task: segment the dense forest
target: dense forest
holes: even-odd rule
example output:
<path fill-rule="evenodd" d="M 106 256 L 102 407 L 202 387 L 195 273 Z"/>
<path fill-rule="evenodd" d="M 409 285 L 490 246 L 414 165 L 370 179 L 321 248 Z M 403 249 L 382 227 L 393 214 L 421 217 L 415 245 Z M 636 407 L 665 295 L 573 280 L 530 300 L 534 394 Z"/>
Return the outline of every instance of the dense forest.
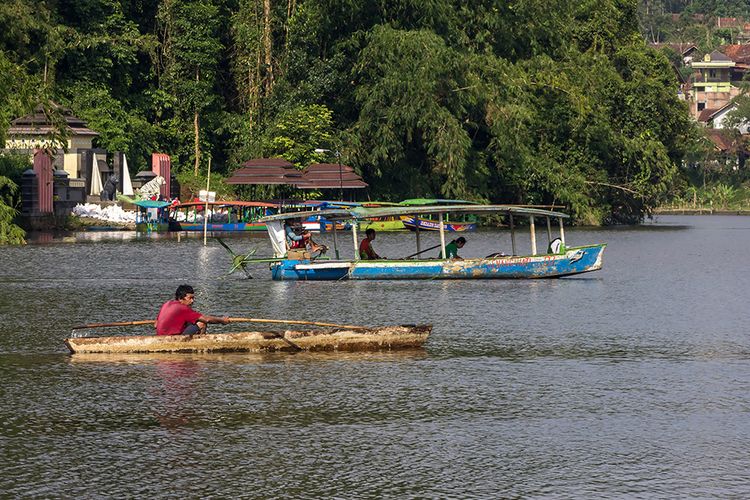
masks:
<path fill-rule="evenodd" d="M 675 74 L 666 55 L 648 48 L 638 21 L 644 6 L 635 0 L 561 1 L 521 0 L 502 2 L 485 0 L 5 0 L 0 3 L 0 139 L 4 139 L 10 120 L 42 104 L 54 117 L 56 104 L 67 107 L 100 133 L 95 146 L 126 153 L 134 168 L 144 168 L 152 151 L 169 153 L 182 179 L 205 176 L 209 157 L 213 172 L 227 175 L 249 158 L 282 156 L 301 168 L 314 161 L 336 161 L 315 148 L 341 151 L 341 159 L 361 173 L 370 186 L 367 197 L 390 201 L 417 196 L 458 198 L 505 203 L 550 203 L 566 205 L 579 223 L 637 222 L 669 194 L 679 174 L 678 167 L 697 132 L 676 92 Z M 10 177 L 0 169 L 0 190 Z M 7 203 L 13 198 L 6 185 L 3 196 Z"/>

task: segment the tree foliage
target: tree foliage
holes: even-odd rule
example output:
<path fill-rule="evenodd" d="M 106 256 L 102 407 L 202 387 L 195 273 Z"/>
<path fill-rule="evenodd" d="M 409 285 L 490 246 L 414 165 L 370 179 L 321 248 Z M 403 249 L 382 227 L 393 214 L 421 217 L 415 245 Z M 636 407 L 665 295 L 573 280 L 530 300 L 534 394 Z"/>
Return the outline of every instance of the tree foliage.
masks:
<path fill-rule="evenodd" d="M 637 14 L 689 7 L 680 0 L 562 0 L 553 6 L 542 0 L 460 2 L 456 0 L 156 0 L 59 0 L 55 2 L 8 0 L 0 8 L 0 113 L 6 122 L 21 111 L 11 103 L 20 87 L 36 81 L 43 94 L 70 107 L 100 133 L 96 145 L 126 152 L 133 165 L 143 166 L 152 150 L 171 154 L 178 172 L 202 176 L 210 154 L 213 171 L 226 176 L 248 158 L 279 155 L 302 167 L 309 162 L 331 160 L 312 153 L 316 147 L 340 151 L 342 160 L 360 172 L 371 187 L 366 196 L 390 200 L 419 196 L 456 197 L 498 202 L 566 204 L 581 222 L 636 222 L 659 202 L 673 183 L 676 167 L 685 155 L 684 144 L 694 138 L 686 110 L 676 97 L 676 82 L 666 57 L 647 48 L 640 35 Z"/>

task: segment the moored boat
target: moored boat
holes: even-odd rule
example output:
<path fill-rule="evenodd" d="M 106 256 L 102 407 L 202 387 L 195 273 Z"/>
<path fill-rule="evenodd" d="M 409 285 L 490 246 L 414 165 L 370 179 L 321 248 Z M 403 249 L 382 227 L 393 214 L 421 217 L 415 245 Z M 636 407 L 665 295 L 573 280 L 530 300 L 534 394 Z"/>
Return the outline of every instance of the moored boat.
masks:
<path fill-rule="evenodd" d="M 169 201 L 151 200 L 136 200 L 131 202 L 137 207 L 135 227 L 136 231 L 141 232 L 165 232 L 169 229 L 168 208 L 171 204 Z"/>
<path fill-rule="evenodd" d="M 334 328 L 310 330 L 254 331 L 227 333 L 216 333 L 199 335 L 141 336 L 129 336 L 73 337 L 65 339 L 65 343 L 72 354 L 83 353 L 152 353 L 175 352 L 251 352 L 274 351 L 356 351 L 401 349 L 422 347 L 432 329 L 432 325 L 402 325 L 368 328 Z"/>
<path fill-rule="evenodd" d="M 406 229 L 417 230 L 440 231 L 440 222 L 414 216 L 405 215 L 400 217 L 402 224 Z M 448 220 L 443 223 L 445 232 L 468 232 L 475 231 L 477 227 L 476 222 L 466 222 L 448 221 Z"/>
<path fill-rule="evenodd" d="M 400 219 L 404 228 L 414 231 L 418 230 L 435 231 L 440 231 L 440 221 L 428 217 L 421 217 L 417 215 L 409 214 L 411 215 L 401 215 Z M 469 232 L 477 230 L 476 218 L 471 214 L 464 214 L 462 218 L 474 220 L 451 220 L 451 213 L 446 213 L 442 222 L 444 231 L 451 232 Z M 467 205 L 476 205 L 476 203 L 464 200 L 432 199 L 416 198 L 402 201 L 398 205 L 407 207 L 422 206 Z"/>
<path fill-rule="evenodd" d="M 207 202 L 199 201 L 182 203 L 171 207 L 169 219 L 170 231 L 193 231 L 226 232 L 261 231 L 266 230 L 265 224 L 257 221 L 262 217 L 279 212 L 279 204 L 266 202 L 240 201 L 221 201 Z M 205 220 L 205 213 L 208 205 L 208 221 Z"/>
<path fill-rule="evenodd" d="M 415 230 L 416 240 L 416 253 L 402 259 L 361 260 L 357 251 L 352 259 L 340 259 L 336 231 L 333 239 L 335 259 L 317 258 L 305 252 L 287 250 L 283 227 L 285 219 L 294 218 L 296 214 L 281 214 L 264 218 L 274 251 L 274 259 L 271 264 L 272 278 L 276 280 L 326 280 L 439 279 L 554 278 L 601 270 L 603 252 L 607 244 L 600 244 L 566 247 L 562 220 L 569 216 L 563 213 L 535 208 L 509 205 L 448 205 L 437 206 L 338 209 L 324 210 L 319 214 L 331 220 L 353 220 L 352 228 L 354 248 L 358 248 L 357 222 L 377 217 L 426 214 L 437 216 L 440 236 L 440 244 L 422 250 L 419 230 Z M 428 251 L 439 248 L 441 255 L 447 255 L 444 216 L 449 213 L 463 215 L 500 215 L 508 219 L 510 231 L 512 255 L 494 254 L 479 258 L 453 259 L 448 258 L 412 259 Z M 521 255 L 517 251 L 514 217 L 528 217 L 531 246 L 531 254 Z M 535 219 L 546 219 L 548 245 L 546 251 L 538 252 Z M 552 220 L 559 222 L 559 237 L 552 238 Z"/>

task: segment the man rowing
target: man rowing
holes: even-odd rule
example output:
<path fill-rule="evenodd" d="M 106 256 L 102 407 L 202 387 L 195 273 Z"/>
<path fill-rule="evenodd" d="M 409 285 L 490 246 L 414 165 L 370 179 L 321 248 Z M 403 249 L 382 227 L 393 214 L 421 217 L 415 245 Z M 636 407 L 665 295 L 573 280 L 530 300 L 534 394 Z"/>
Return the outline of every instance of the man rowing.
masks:
<path fill-rule="evenodd" d="M 443 257 L 442 250 L 440 254 L 439 258 L 445 258 L 450 259 L 463 260 L 458 254 L 458 249 L 463 248 L 467 240 L 463 237 L 459 237 L 446 245 L 445 249 L 447 257 Z"/>
<path fill-rule="evenodd" d="M 204 334 L 208 323 L 229 324 L 229 317 L 219 317 L 201 314 L 191 308 L 196 295 L 191 285 L 180 285 L 175 292 L 175 299 L 165 302 L 161 307 L 155 322 L 157 335 Z"/>

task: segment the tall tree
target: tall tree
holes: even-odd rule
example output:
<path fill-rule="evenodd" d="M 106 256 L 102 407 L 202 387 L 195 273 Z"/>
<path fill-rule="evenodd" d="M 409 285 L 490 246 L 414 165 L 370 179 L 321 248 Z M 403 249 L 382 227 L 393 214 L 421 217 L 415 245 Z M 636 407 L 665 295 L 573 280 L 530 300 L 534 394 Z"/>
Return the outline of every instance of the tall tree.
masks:
<path fill-rule="evenodd" d="M 197 177 L 200 167 L 202 146 L 201 119 L 202 114 L 217 105 L 216 85 L 217 63 L 222 50 L 222 45 L 218 37 L 219 10 L 211 0 L 164 0 L 160 6 L 157 18 L 160 25 L 161 57 L 160 86 L 174 98 L 174 114 L 171 125 L 177 137 L 185 137 L 183 130 L 188 121 L 191 122 L 193 151 L 191 155 L 194 163 L 194 173 Z M 180 141 L 183 148 L 187 145 Z"/>

